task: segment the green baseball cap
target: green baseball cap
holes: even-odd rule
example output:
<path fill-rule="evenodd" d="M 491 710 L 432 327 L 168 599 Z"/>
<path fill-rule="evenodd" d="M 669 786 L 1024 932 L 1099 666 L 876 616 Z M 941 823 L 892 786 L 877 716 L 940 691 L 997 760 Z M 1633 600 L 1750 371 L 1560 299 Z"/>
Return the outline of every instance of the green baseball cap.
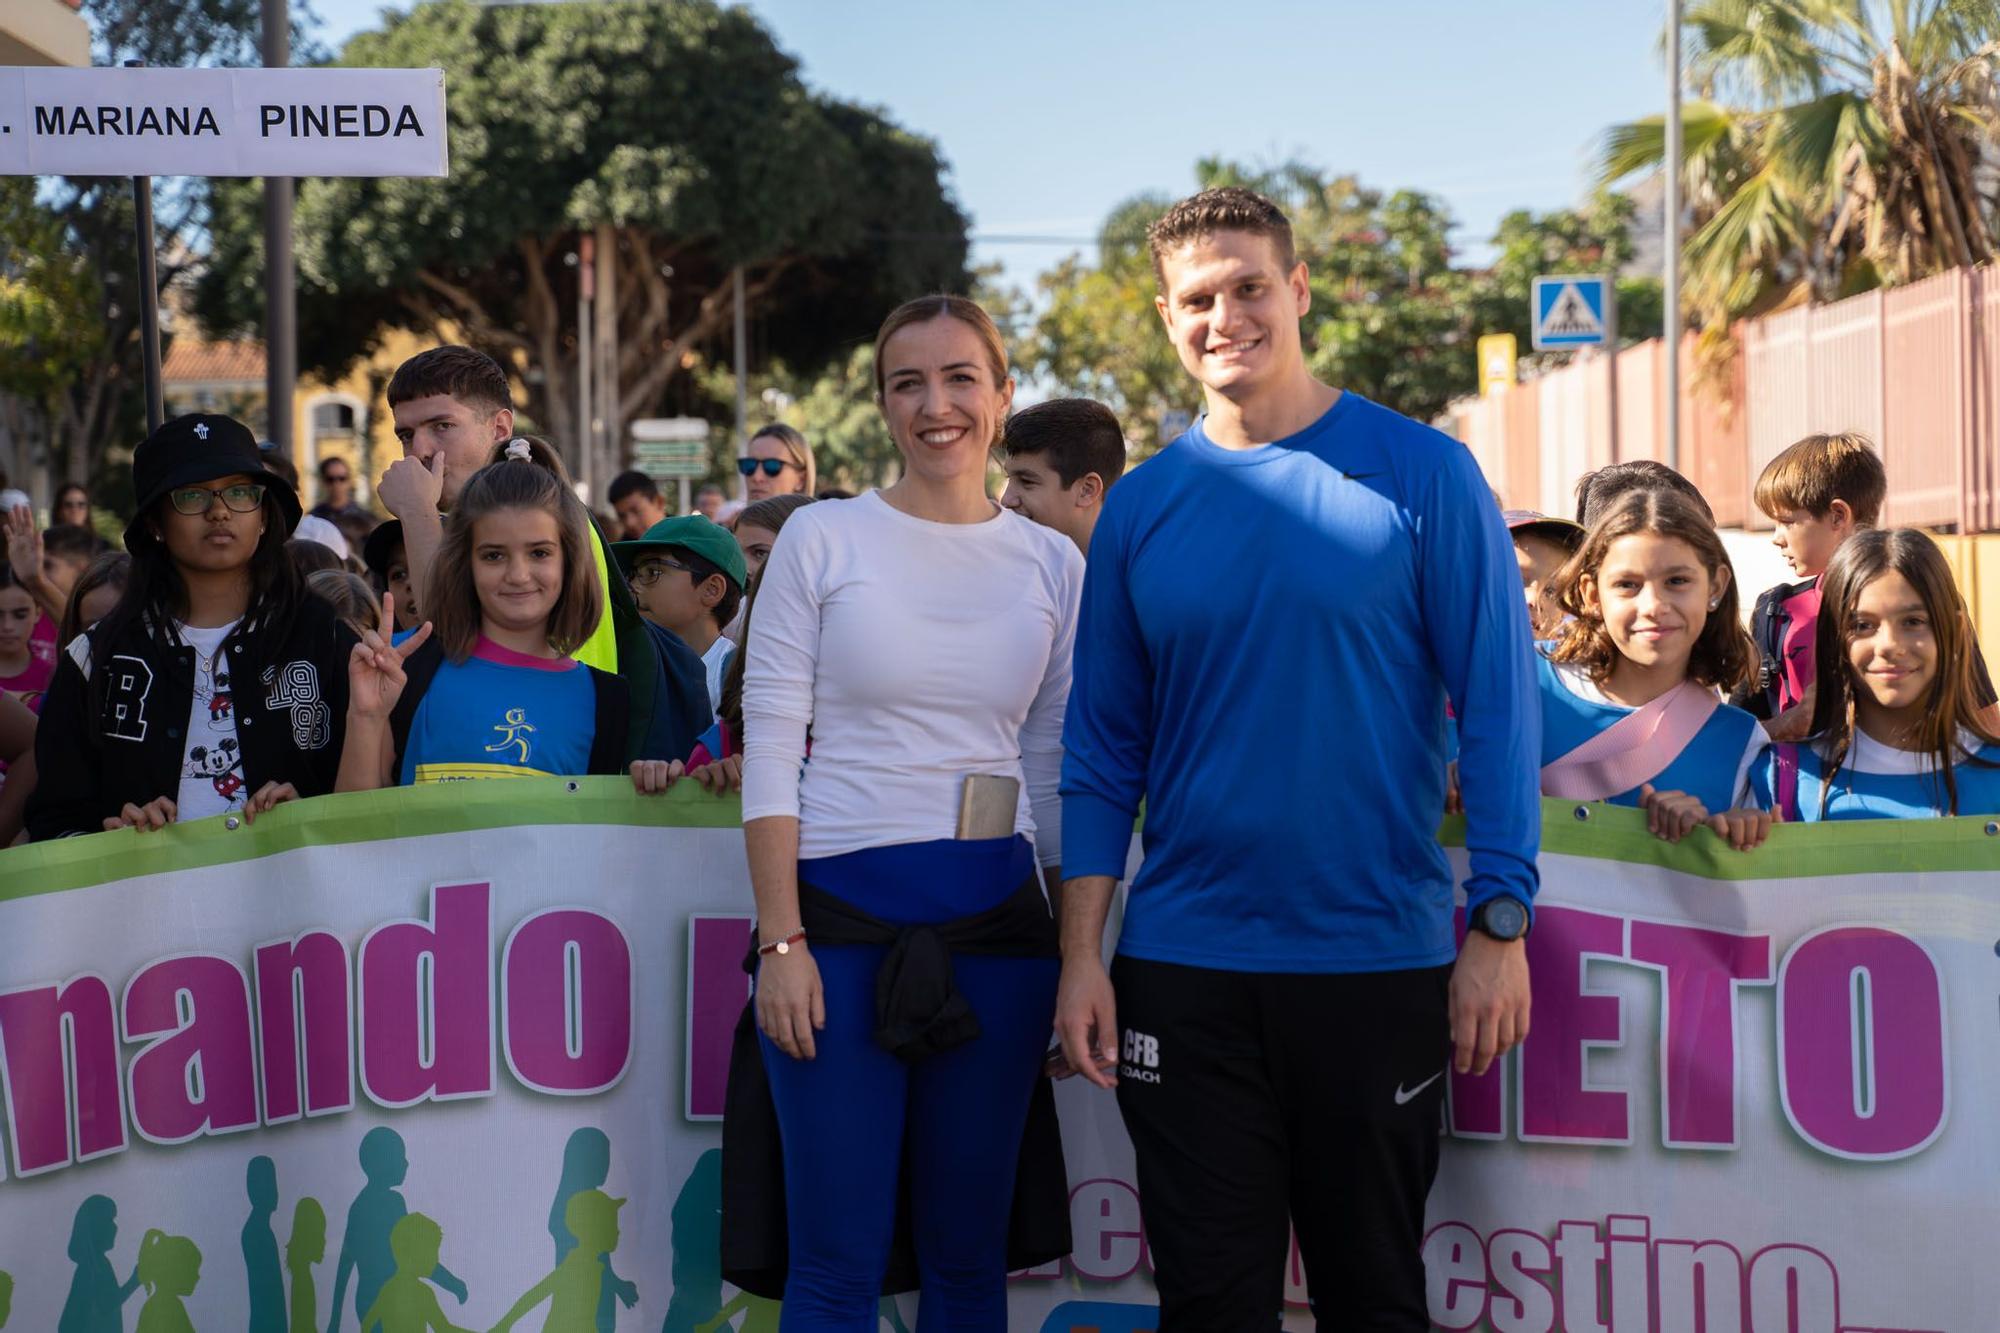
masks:
<path fill-rule="evenodd" d="M 701 557 L 717 567 L 742 591 L 747 585 L 747 565 L 741 549 L 731 533 L 704 516 L 698 514 L 666 518 L 650 527 L 641 539 L 611 544 L 610 548 L 621 566 L 628 574 L 641 556 L 671 548 L 680 548 Z"/>

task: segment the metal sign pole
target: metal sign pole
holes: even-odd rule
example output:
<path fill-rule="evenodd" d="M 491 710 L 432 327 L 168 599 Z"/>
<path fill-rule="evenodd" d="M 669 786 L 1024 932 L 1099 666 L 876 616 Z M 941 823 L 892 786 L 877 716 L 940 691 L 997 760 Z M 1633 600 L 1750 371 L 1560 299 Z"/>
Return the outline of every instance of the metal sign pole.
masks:
<path fill-rule="evenodd" d="M 155 430 L 164 422 L 164 415 L 159 328 L 159 303 L 151 177 L 135 175 L 132 179 L 135 210 L 135 229 L 140 291 L 141 328 L 140 333 L 147 411 L 148 432 Z M 143 67 L 143 61 L 125 61 L 126 67 Z"/>
<path fill-rule="evenodd" d="M 296 280 L 293 227 L 294 181 L 286 177 L 268 177 L 264 178 L 265 321 L 267 437 L 282 456 L 295 462 L 294 402 L 297 370 Z M 263 0 L 261 9 L 263 60 L 266 67 L 281 68 L 289 66 L 289 0 Z M 315 451 L 307 466 L 319 464 Z"/>
<path fill-rule="evenodd" d="M 1667 386 L 1664 463 L 1677 471 L 1680 467 L 1680 358 L 1682 338 L 1682 314 L 1680 301 L 1681 161 L 1683 154 L 1681 0 L 1668 0 L 1669 25 L 1667 49 L 1669 77 L 1664 176 L 1663 222 L 1664 227 L 1663 282 L 1665 299 L 1664 348 Z"/>

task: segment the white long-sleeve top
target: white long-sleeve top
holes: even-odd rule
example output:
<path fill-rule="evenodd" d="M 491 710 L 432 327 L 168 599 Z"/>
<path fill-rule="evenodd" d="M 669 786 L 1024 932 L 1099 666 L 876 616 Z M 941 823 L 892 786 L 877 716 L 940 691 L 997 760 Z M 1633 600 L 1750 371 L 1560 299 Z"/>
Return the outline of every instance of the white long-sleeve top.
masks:
<path fill-rule="evenodd" d="M 743 818 L 797 815 L 802 860 L 887 845 L 954 837 L 963 779 L 970 774 L 1009 774 L 1023 781 L 1015 831 L 1033 836 L 1043 865 L 1059 863 L 1061 740 L 1085 562 L 1072 541 L 1006 510 L 979 524 L 943 524 L 905 515 L 873 492 L 855 499 L 809 505 L 789 518 L 763 572 L 745 652 Z"/>

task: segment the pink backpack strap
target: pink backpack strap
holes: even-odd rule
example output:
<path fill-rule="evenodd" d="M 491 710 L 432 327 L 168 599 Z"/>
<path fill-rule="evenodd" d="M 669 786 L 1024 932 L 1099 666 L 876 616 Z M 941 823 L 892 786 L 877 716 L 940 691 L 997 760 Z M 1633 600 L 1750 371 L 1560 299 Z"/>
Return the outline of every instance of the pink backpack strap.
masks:
<path fill-rule="evenodd" d="M 1773 746 L 1774 777 L 1773 788 L 1774 804 L 1784 822 L 1800 822 L 1801 817 L 1798 800 L 1799 757 L 1797 744 L 1781 743 Z"/>
<path fill-rule="evenodd" d="M 1541 769 L 1541 788 L 1543 795 L 1572 800 L 1604 800 L 1649 783 L 1672 765 L 1720 706 L 1714 692 L 1690 680 L 1632 712 Z"/>

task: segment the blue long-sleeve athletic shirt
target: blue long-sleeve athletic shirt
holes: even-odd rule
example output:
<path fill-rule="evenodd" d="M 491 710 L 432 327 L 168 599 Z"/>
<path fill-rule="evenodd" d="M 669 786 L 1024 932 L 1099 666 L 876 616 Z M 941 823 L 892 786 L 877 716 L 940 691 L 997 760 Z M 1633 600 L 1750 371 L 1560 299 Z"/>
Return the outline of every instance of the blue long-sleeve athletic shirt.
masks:
<path fill-rule="evenodd" d="M 1470 454 L 1456 441 L 1348 392 L 1310 428 L 1275 443 L 1237 452 L 1212 444 L 1198 424 L 1112 488 L 1090 547 L 1065 733 L 1064 874 L 1123 876 L 1135 814 L 1145 798 L 1145 864 L 1130 888 L 1119 951 L 1146 960 L 1250 972 L 1345 972 L 1433 966 L 1453 959 L 1452 874 L 1435 835 L 1443 807 L 1446 692 L 1458 713 L 1473 905 L 1506 893 L 1531 904 L 1537 886 L 1539 702 L 1517 564 L 1499 512 Z"/>

